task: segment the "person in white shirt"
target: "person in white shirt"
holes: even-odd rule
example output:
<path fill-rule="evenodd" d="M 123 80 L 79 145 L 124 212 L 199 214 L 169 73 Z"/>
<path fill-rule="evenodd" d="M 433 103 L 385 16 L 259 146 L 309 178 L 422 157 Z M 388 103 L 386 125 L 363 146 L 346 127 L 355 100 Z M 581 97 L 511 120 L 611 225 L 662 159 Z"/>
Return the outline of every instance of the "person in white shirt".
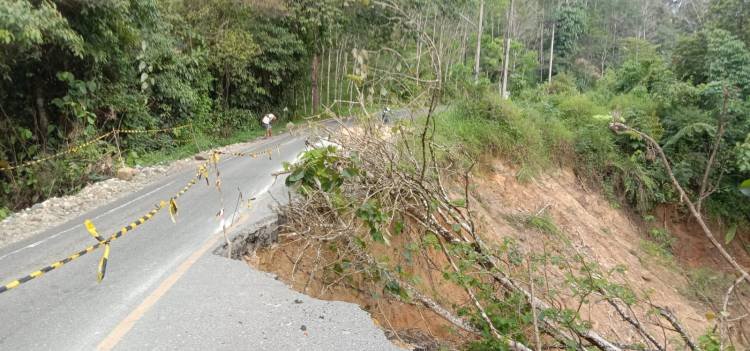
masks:
<path fill-rule="evenodd" d="M 266 131 L 266 133 L 265 137 L 268 138 L 272 136 L 272 123 L 276 118 L 275 114 L 270 113 L 265 115 L 262 119 L 262 124 Z"/>

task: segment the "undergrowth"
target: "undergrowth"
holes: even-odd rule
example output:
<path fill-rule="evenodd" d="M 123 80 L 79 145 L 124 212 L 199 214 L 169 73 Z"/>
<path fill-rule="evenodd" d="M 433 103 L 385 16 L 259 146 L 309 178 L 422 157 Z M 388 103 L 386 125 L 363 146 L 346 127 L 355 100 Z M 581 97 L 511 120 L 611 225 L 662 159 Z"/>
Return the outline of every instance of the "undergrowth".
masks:
<path fill-rule="evenodd" d="M 651 210 L 656 203 L 667 201 L 674 197 L 670 188 L 664 185 L 665 177 L 660 167 L 646 160 L 647 155 L 638 150 L 623 153 L 623 147 L 628 148 L 634 142 L 627 137 L 615 135 L 609 131 L 608 124 L 611 120 L 607 106 L 608 102 L 593 94 L 581 94 L 569 92 L 563 95 L 552 95 L 544 93 L 541 89 L 518 101 L 501 100 L 495 93 L 476 88 L 467 98 L 458 102 L 436 117 L 436 142 L 444 147 L 440 157 L 465 164 L 477 159 L 485 168 L 498 157 L 516 166 L 516 177 L 521 181 L 531 181 L 545 171 L 563 166 L 571 166 L 581 179 L 609 194 L 613 205 L 623 202 L 630 204 L 640 212 L 645 213 Z M 638 105 L 626 109 L 636 119 L 650 111 L 650 107 Z M 635 99 L 631 97 L 621 97 L 612 101 L 612 105 L 619 106 Z"/>
<path fill-rule="evenodd" d="M 553 86 L 541 86 L 521 92 L 516 100 L 502 100 L 491 88 L 480 85 L 470 87 L 464 96 L 435 118 L 435 142 L 440 145 L 439 156 L 463 165 L 478 161 L 479 168 L 488 168 L 498 158 L 513 165 L 518 179 L 525 182 L 532 181 L 543 172 L 562 166 L 570 166 L 586 185 L 603 192 L 615 208 L 624 203 L 642 214 L 647 214 L 658 204 L 678 202 L 677 194 L 661 163 L 643 141 L 631 136 L 614 134 L 609 129 L 609 123 L 616 117 L 659 140 L 663 137 L 668 153 L 685 151 L 670 144 L 691 136 L 688 132 L 667 131 L 663 125 L 671 121 L 663 119 L 659 105 L 647 96 L 638 92 L 613 93 L 604 82 L 600 88 L 579 94 L 575 88 L 561 78 Z M 724 219 L 732 223 L 745 223 L 750 204 L 737 189 L 722 188 L 706 200 L 705 207 L 710 215 Z M 680 160 L 673 163 L 675 175 L 693 198 L 695 190 L 694 179 L 702 173 L 699 162 Z M 667 132 L 677 134 L 668 138 Z"/>

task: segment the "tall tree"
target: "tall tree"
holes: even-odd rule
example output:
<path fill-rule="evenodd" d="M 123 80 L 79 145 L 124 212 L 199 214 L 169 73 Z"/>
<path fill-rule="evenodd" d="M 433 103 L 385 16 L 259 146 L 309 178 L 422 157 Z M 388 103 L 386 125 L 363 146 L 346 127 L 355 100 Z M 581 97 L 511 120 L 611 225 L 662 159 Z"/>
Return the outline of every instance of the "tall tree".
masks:
<path fill-rule="evenodd" d="M 505 43 L 503 64 L 503 68 L 501 86 L 501 96 L 505 99 L 509 98 L 509 94 L 507 89 L 508 85 L 508 70 L 510 58 L 510 52 L 511 48 L 513 16 L 514 1 L 510 0 L 509 5 L 507 12 L 507 25 L 505 37 Z"/>
<path fill-rule="evenodd" d="M 475 82 L 479 80 L 480 65 L 481 49 L 481 41 L 483 29 L 484 9 L 484 0 L 480 0 L 479 16 L 477 26 L 477 43 L 475 56 L 474 77 Z"/>
<path fill-rule="evenodd" d="M 548 84 L 551 84 L 552 80 L 553 65 L 554 59 L 554 54 L 555 34 L 556 24 L 554 21 L 552 24 L 552 32 L 550 38 L 549 58 L 548 79 Z"/>
<path fill-rule="evenodd" d="M 711 0 L 708 13 L 708 19 L 711 25 L 728 31 L 741 39 L 746 45 L 750 45 L 750 1 L 744 0 Z"/>
<path fill-rule="evenodd" d="M 312 111 L 315 113 L 319 110 L 320 101 L 318 80 L 320 75 L 320 56 L 325 46 L 330 45 L 333 34 L 341 25 L 344 18 L 343 8 L 346 0 L 286 0 L 286 4 L 291 13 L 291 19 L 297 29 L 299 35 L 304 39 L 310 55 L 310 72 L 311 94 Z"/>

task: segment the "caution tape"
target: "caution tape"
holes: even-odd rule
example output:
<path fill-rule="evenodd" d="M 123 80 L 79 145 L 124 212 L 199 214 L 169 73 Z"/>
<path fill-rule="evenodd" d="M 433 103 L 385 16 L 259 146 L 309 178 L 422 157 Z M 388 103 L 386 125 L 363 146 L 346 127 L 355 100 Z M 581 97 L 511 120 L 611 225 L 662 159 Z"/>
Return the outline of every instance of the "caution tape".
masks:
<path fill-rule="evenodd" d="M 76 145 L 60 152 L 34 160 L 21 163 L 16 165 L 8 166 L 4 166 L 0 165 L 0 171 L 17 169 L 34 165 L 60 157 L 69 154 L 76 153 L 87 147 L 94 145 L 98 141 L 116 133 L 119 134 L 155 133 L 160 132 L 173 131 L 192 126 L 192 124 L 186 124 L 181 126 L 158 129 L 117 129 L 98 136 L 95 138 L 82 144 Z"/>
<path fill-rule="evenodd" d="M 161 207 L 157 207 L 156 209 L 152 210 L 142 217 L 123 228 L 106 240 L 100 241 L 97 244 L 89 246 L 82 250 L 61 260 L 57 261 L 25 276 L 17 279 L 0 287 L 0 293 L 13 289 L 24 283 L 28 282 L 77 259 L 100 248 L 105 245 L 105 254 L 100 262 L 100 269 L 97 276 L 103 279 L 105 266 L 109 252 L 109 243 L 131 231 L 151 219 L 155 214 L 161 210 Z"/>
<path fill-rule="evenodd" d="M 106 239 L 99 235 L 95 226 L 90 220 L 85 220 L 84 225 L 89 233 L 97 242 L 96 244 L 89 246 L 82 250 L 63 259 L 46 266 L 23 277 L 19 278 L 4 285 L 0 286 L 0 293 L 13 289 L 25 283 L 41 276 L 100 248 L 104 247 L 104 252 L 99 262 L 97 272 L 97 281 L 101 282 L 104 278 L 106 274 L 106 269 L 110 251 L 110 243 L 115 240 L 134 230 L 150 220 L 160 211 L 169 206 L 170 215 L 174 218 L 177 212 L 177 207 L 176 200 L 190 189 L 200 178 L 196 175 L 174 196 L 170 198 L 169 202 L 165 201 L 161 201 L 154 209 L 121 229 Z"/>
<path fill-rule="evenodd" d="M 252 152 L 230 152 L 214 151 L 214 154 L 229 155 L 239 157 L 250 157 L 256 159 L 263 155 L 268 155 L 269 159 L 272 157 L 274 151 L 278 152 L 278 154 L 281 154 L 280 145 L 277 145 L 260 151 Z"/>
<path fill-rule="evenodd" d="M 76 153 L 85 148 L 95 144 L 96 142 L 113 134 L 112 131 L 101 135 L 93 139 L 82 144 L 76 145 L 67 149 L 51 155 L 38 159 L 26 162 L 11 166 L 0 166 L 0 171 L 7 170 L 11 170 L 31 166 L 37 164 L 68 154 Z"/>
<path fill-rule="evenodd" d="M 183 195 L 205 177 L 206 184 L 210 186 L 208 168 L 212 163 L 216 169 L 217 187 L 220 187 L 218 164 L 221 154 L 228 154 L 215 150 L 209 160 L 200 165 L 197 169 L 196 175 L 177 193 L 168 200 L 162 200 L 155 208 L 144 215 L 105 239 L 99 234 L 97 228 L 91 220 L 84 220 L 84 226 L 87 232 L 98 242 L 82 250 L 4 285 L 0 286 L 0 293 L 6 292 L 43 275 L 98 249 L 103 247 L 104 251 L 97 268 L 97 281 L 100 282 L 105 278 L 111 242 L 134 230 L 150 220 L 160 211 L 167 208 L 172 221 L 176 223 L 176 218 L 178 214 L 178 208 L 177 199 Z M 258 152 L 236 153 L 228 153 L 237 156 L 248 156 L 256 158 L 260 155 L 268 154 L 270 158 L 274 150 L 274 147 Z M 275 148 L 280 154 L 280 148 L 277 144 Z"/>
<path fill-rule="evenodd" d="M 193 125 L 189 123 L 187 124 L 175 127 L 166 128 L 158 129 L 116 129 L 115 132 L 122 134 L 131 134 L 148 133 L 152 133 L 172 131 L 192 126 Z"/>

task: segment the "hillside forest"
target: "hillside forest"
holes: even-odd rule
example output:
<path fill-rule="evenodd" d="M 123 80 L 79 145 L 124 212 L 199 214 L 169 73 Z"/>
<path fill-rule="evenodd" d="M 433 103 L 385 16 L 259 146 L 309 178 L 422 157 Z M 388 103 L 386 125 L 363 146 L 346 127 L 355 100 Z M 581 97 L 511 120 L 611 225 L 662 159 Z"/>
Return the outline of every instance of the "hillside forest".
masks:
<path fill-rule="evenodd" d="M 190 155 L 203 149 L 263 134 L 259 118 L 270 111 L 281 118 L 276 126 L 404 106 L 441 106 L 432 123 L 435 140 L 458 153 L 443 155 L 447 163 L 476 163 L 479 171 L 496 157 L 515 165 L 517 179 L 528 183 L 559 167 L 570 167 L 581 184 L 604 195 L 611 205 L 651 222 L 658 208 L 675 208 L 693 226 L 688 204 L 714 228 L 719 241 L 750 253 L 750 3 L 744 0 L 103 0 L 0 0 L 0 218 L 51 197 L 73 193 L 90 183 L 113 176 L 116 167 L 145 165 Z M 160 129 L 189 125 L 171 132 L 99 136 L 120 129 Z M 652 233 L 658 250 L 669 252 L 677 243 L 659 231 Z M 708 329 L 702 349 L 726 349 Z M 94 139 L 97 147 L 65 151 Z M 627 125 L 627 130 L 612 131 L 612 124 Z M 14 167 L 40 158 L 46 161 L 22 167 Z"/>

